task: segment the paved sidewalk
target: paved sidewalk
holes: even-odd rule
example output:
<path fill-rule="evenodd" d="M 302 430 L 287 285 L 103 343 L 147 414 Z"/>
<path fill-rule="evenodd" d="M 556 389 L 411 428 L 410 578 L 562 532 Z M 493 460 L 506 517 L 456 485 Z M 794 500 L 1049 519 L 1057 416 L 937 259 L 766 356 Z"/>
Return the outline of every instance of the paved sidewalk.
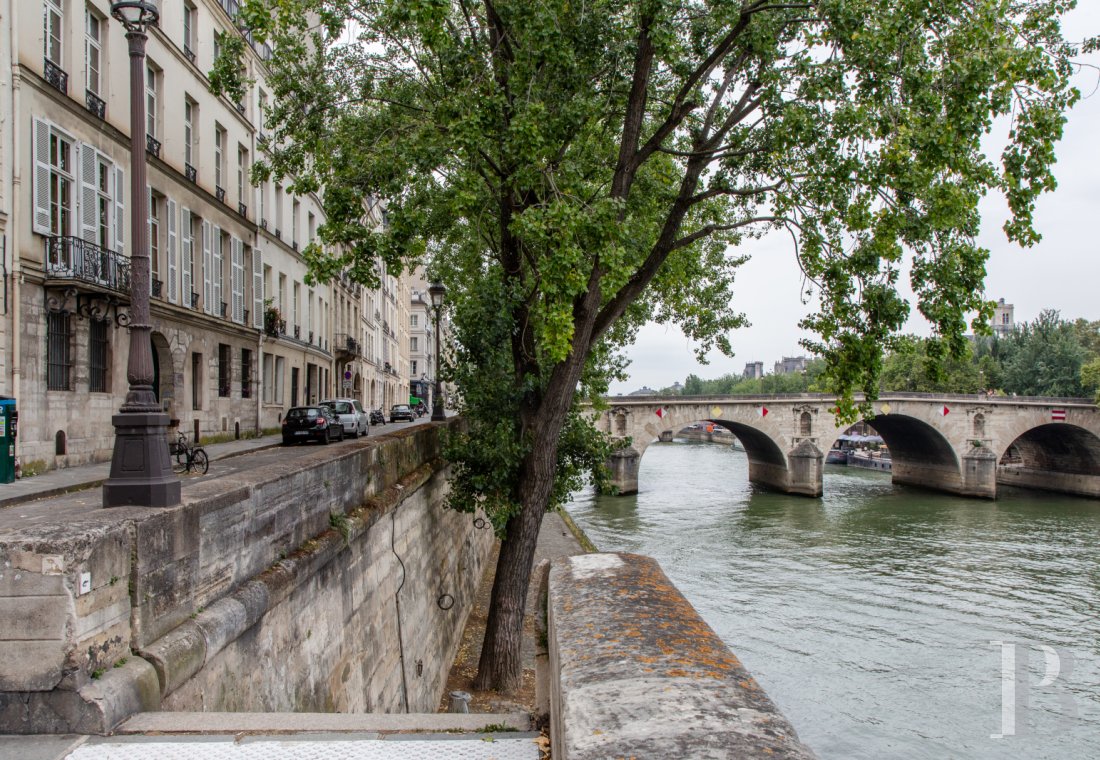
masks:
<path fill-rule="evenodd" d="M 100 486 L 110 475 L 110 461 L 100 463 L 53 470 L 31 477 L 25 477 L 8 484 L 0 484 L 0 508 L 4 507 Z M 277 446 L 281 443 L 281 433 L 258 438 L 244 439 L 207 445 L 201 444 L 212 462 Z"/>

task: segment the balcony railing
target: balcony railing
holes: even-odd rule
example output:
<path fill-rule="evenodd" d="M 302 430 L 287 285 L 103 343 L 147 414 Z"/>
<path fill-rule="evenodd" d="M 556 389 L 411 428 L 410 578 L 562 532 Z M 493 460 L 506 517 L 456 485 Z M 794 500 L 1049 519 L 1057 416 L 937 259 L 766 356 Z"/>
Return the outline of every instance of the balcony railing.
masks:
<path fill-rule="evenodd" d="M 194 51 L 188 46 L 184 45 L 183 51 L 185 56 L 191 64 L 196 64 L 196 55 Z"/>
<path fill-rule="evenodd" d="M 268 228 L 268 223 L 266 219 L 267 218 L 261 218 L 260 222 L 260 226 L 263 230 L 267 230 Z"/>
<path fill-rule="evenodd" d="M 158 298 L 162 297 L 163 288 L 163 284 L 162 280 L 158 279 L 153 279 L 151 282 L 151 292 L 152 296 Z"/>
<path fill-rule="evenodd" d="M 68 74 L 50 60 L 45 58 L 44 65 L 44 78 L 50 85 L 64 94 L 67 94 L 68 80 Z"/>
<path fill-rule="evenodd" d="M 146 150 L 156 158 L 160 158 L 161 144 L 158 140 L 151 135 L 146 134 Z"/>
<path fill-rule="evenodd" d="M 240 216 L 246 219 L 248 218 L 248 208 L 246 204 L 238 202 L 238 212 Z"/>
<path fill-rule="evenodd" d="M 101 247 L 76 237 L 47 237 L 46 242 L 46 268 L 48 276 L 77 280 L 98 285 L 129 294 L 131 282 L 131 269 L 129 257 Z"/>
<path fill-rule="evenodd" d="M 222 301 L 220 304 L 220 316 L 224 319 L 227 315 L 227 309 L 228 305 L 227 302 Z"/>
<path fill-rule="evenodd" d="M 345 353 L 355 357 L 360 354 L 359 342 L 352 336 L 344 334 L 337 334 L 334 338 L 334 346 L 337 353 Z"/>
<path fill-rule="evenodd" d="M 190 304 L 192 309 L 197 309 L 199 300 L 199 293 L 192 291 L 190 295 Z"/>
<path fill-rule="evenodd" d="M 243 320 L 242 320 L 245 325 L 249 325 L 249 318 L 250 312 L 248 309 L 244 309 L 243 312 Z"/>
<path fill-rule="evenodd" d="M 86 90 L 86 109 L 101 119 L 105 119 L 106 107 L 106 103 L 93 92 L 90 90 Z"/>
<path fill-rule="evenodd" d="M 293 335 L 295 339 L 300 339 L 300 332 L 301 330 L 299 325 L 295 325 L 293 329 Z"/>
<path fill-rule="evenodd" d="M 197 168 L 189 164 L 185 164 L 185 175 L 187 179 L 193 183 L 197 183 Z"/>
<path fill-rule="evenodd" d="M 225 202 L 226 193 L 225 189 L 219 186 L 216 186 L 215 191 L 216 199 L 221 203 Z"/>

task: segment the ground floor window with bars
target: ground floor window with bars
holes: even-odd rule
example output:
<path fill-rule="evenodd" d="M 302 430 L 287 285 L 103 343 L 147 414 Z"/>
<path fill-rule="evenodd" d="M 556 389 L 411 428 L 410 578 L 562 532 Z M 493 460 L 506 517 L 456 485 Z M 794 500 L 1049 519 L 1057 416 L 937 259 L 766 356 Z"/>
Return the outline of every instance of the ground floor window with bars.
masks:
<path fill-rule="evenodd" d="M 47 312 L 47 390 L 71 390 L 70 378 L 71 374 L 71 315 L 59 312 Z"/>
<path fill-rule="evenodd" d="M 218 377 L 218 393 L 220 397 L 230 397 L 231 353 L 231 347 L 227 344 L 219 344 Z"/>
<path fill-rule="evenodd" d="M 250 349 L 242 348 L 241 353 L 241 398 L 246 399 L 251 397 L 252 371 L 252 353 Z"/>
<path fill-rule="evenodd" d="M 89 324 L 89 392 L 108 392 L 108 326 L 106 321 L 98 320 L 91 320 Z"/>

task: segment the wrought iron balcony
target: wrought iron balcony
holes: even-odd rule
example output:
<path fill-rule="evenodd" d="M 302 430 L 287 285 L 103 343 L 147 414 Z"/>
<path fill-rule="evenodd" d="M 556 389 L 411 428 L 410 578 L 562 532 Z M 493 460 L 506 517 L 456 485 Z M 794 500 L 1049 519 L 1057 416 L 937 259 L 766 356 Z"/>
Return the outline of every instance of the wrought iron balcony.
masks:
<path fill-rule="evenodd" d="M 131 277 L 131 263 L 129 257 L 75 237 L 47 237 L 46 242 L 46 271 L 48 277 L 75 280 L 126 293 L 130 293 Z"/>
<path fill-rule="evenodd" d="M 245 325 L 249 324 L 249 318 L 250 312 L 248 309 L 244 309 L 243 312 L 243 320 L 242 320 Z"/>
<path fill-rule="evenodd" d="M 64 94 L 67 94 L 68 82 L 68 74 L 47 58 L 44 62 L 44 78 L 50 85 Z"/>
<path fill-rule="evenodd" d="M 227 302 L 222 301 L 220 304 L 220 316 L 224 319 L 227 315 L 227 309 L 228 305 Z"/>
<path fill-rule="evenodd" d="M 190 304 L 192 309 L 197 309 L 199 300 L 199 293 L 192 291 L 190 295 Z"/>
<path fill-rule="evenodd" d="M 248 208 L 246 204 L 239 202 L 238 205 L 238 212 L 240 216 L 246 219 L 248 218 Z"/>
<path fill-rule="evenodd" d="M 185 175 L 187 179 L 193 183 L 197 183 L 197 168 L 189 164 L 185 164 Z"/>
<path fill-rule="evenodd" d="M 216 199 L 221 203 L 225 203 L 226 192 L 225 189 L 219 186 L 216 186 L 215 191 Z"/>
<path fill-rule="evenodd" d="M 279 239 L 281 240 L 281 229 L 277 228 L 275 230 L 275 236 Z"/>
<path fill-rule="evenodd" d="M 151 135 L 147 133 L 146 136 L 146 151 L 156 157 L 160 159 L 161 143 Z"/>
<path fill-rule="evenodd" d="M 267 218 L 261 218 L 260 222 L 260 226 L 263 230 L 267 230 L 268 228 L 268 223 L 266 219 Z"/>
<path fill-rule="evenodd" d="M 296 240 L 292 242 L 292 246 L 293 250 L 298 251 L 299 247 L 299 243 Z"/>
<path fill-rule="evenodd" d="M 300 339 L 300 327 L 299 325 L 295 325 L 293 329 L 293 335 L 295 339 Z"/>
<path fill-rule="evenodd" d="M 358 342 L 354 337 L 344 334 L 337 334 L 334 338 L 334 346 L 337 354 L 344 354 L 352 356 L 356 356 L 360 354 L 360 347 Z"/>
<path fill-rule="evenodd" d="M 245 115 L 245 105 L 241 102 L 235 103 L 235 106 L 237 111 L 243 116 Z"/>
<path fill-rule="evenodd" d="M 185 56 L 191 64 L 196 64 L 196 55 L 194 51 L 188 46 L 184 45 L 183 51 Z"/>
<path fill-rule="evenodd" d="M 158 298 L 162 297 L 163 287 L 163 282 L 159 279 L 151 279 L 151 292 L 152 296 Z"/>
<path fill-rule="evenodd" d="M 90 90 L 86 90 L 86 109 L 101 119 L 105 119 L 106 107 L 106 103 L 93 92 Z"/>
<path fill-rule="evenodd" d="M 312 344 L 314 339 L 314 333 L 313 331 L 309 331 L 308 336 L 308 343 Z"/>

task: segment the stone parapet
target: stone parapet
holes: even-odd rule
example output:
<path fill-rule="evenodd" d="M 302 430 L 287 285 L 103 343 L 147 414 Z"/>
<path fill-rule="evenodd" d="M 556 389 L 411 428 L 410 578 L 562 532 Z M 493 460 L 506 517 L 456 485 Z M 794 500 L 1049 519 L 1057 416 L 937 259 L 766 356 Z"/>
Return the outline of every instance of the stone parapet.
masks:
<path fill-rule="evenodd" d="M 811 758 L 813 753 L 798 740 L 795 731 L 730 650 L 707 625 L 651 558 L 628 554 L 587 554 L 557 559 L 551 564 L 548 587 L 548 627 L 551 728 L 554 757 L 563 760 L 592 760 L 615 757 L 670 758 Z"/>

